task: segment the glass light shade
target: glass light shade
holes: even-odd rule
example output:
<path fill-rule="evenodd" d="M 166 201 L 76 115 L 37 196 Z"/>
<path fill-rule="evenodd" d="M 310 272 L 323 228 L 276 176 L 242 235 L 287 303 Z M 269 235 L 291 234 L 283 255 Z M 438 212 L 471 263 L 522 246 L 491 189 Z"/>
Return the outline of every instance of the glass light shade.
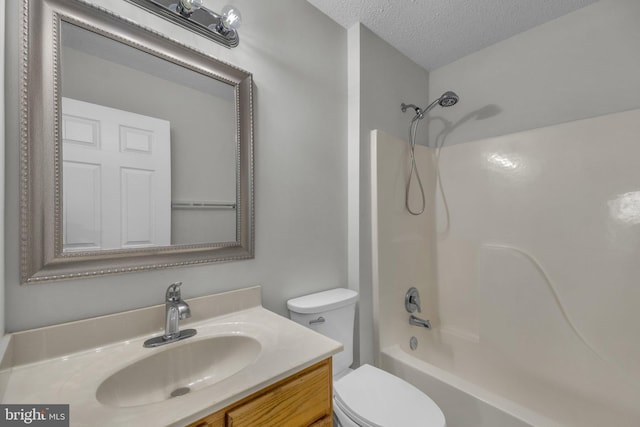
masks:
<path fill-rule="evenodd" d="M 200 9 L 203 5 L 203 0 L 179 0 L 179 2 L 181 6 L 185 11 L 189 13 L 193 13 L 196 10 Z"/>
<path fill-rule="evenodd" d="M 224 28 L 228 30 L 233 29 L 237 29 L 241 25 L 242 19 L 240 11 L 235 7 L 231 5 L 227 5 L 222 9 L 221 14 L 221 21 Z"/>

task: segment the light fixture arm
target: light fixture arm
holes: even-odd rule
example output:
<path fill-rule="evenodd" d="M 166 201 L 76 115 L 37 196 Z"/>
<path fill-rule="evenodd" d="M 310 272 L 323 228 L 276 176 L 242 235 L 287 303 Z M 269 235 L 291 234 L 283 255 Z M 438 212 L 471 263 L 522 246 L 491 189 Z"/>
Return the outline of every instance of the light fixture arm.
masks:
<path fill-rule="evenodd" d="M 227 6 L 223 9 L 223 13 L 219 14 L 203 6 L 201 0 L 125 0 L 185 28 L 190 30 L 229 48 L 233 48 L 239 45 L 239 37 L 237 29 L 241 21 L 241 16 L 237 9 Z M 224 14 L 230 10 L 232 15 Z"/>

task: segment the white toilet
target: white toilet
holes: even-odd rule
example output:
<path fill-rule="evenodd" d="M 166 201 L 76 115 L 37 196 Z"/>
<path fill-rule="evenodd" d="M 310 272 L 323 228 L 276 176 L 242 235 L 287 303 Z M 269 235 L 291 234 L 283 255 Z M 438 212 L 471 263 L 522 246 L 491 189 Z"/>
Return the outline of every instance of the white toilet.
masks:
<path fill-rule="evenodd" d="M 343 288 L 338 288 L 289 300 L 287 304 L 292 320 L 344 344 L 344 351 L 333 356 L 334 412 L 340 427 L 397 427 L 401 426 L 422 427 L 446 427 L 445 419 L 441 410 L 429 397 L 413 386 L 401 379 L 371 365 L 364 365 L 354 370 L 348 368 L 353 363 L 353 346 L 355 310 L 358 295 L 355 291 Z"/>

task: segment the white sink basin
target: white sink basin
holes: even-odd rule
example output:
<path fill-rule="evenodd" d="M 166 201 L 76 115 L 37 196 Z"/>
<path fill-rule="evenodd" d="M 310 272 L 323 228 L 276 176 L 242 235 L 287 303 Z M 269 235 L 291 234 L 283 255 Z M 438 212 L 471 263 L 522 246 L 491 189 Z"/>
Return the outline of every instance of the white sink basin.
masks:
<path fill-rule="evenodd" d="M 160 402 L 199 390 L 221 381 L 255 362 L 261 350 L 261 345 L 255 338 L 239 335 L 226 335 L 191 341 L 175 343 L 149 350 L 151 355 L 126 366 L 103 381 L 97 389 L 96 398 L 102 404 L 119 407 L 135 407 Z"/>

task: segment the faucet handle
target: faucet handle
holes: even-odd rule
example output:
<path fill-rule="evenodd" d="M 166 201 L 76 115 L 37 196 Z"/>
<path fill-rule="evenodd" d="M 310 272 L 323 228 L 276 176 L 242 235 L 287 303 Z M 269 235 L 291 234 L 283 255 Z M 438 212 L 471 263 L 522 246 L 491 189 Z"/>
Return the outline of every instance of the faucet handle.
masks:
<path fill-rule="evenodd" d="M 171 302 L 177 302 L 181 300 L 181 295 L 180 288 L 182 284 L 182 282 L 175 282 L 170 285 L 167 289 L 166 294 L 166 301 Z"/>
<path fill-rule="evenodd" d="M 410 313 L 414 313 L 416 311 L 421 312 L 419 292 L 415 287 L 411 287 L 408 291 L 405 296 L 405 306 L 406 310 Z"/>

